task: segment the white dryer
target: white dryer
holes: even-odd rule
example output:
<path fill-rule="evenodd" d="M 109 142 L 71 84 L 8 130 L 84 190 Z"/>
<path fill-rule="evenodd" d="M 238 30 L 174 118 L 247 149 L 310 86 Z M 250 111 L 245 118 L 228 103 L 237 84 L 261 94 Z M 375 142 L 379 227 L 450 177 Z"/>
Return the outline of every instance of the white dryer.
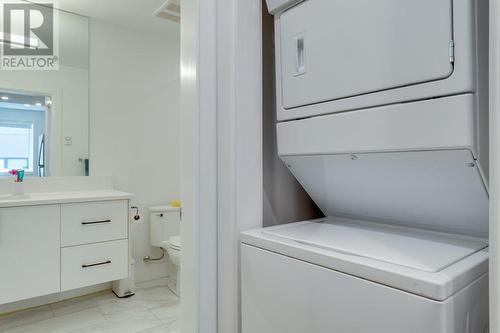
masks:
<path fill-rule="evenodd" d="M 278 121 L 308 117 L 316 115 L 466 93 L 477 93 L 487 84 L 488 44 L 488 1 L 481 0 L 314 0 L 267 0 L 268 8 L 275 16 L 276 65 Z"/>
<path fill-rule="evenodd" d="M 488 0 L 267 0 L 269 11 L 275 15 L 276 50 L 277 138 L 279 156 L 322 211 L 327 218 L 242 233 L 242 333 L 402 333 L 484 333 L 488 325 L 488 80 Z"/>

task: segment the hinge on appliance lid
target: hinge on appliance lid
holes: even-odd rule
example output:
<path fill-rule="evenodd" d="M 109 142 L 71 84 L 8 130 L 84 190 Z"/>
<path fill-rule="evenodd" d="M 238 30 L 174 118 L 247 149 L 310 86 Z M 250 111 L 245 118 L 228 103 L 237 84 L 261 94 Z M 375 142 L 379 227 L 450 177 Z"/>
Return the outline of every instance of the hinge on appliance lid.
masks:
<path fill-rule="evenodd" d="M 451 63 L 454 63 L 455 61 L 455 45 L 454 40 L 451 40 L 449 43 L 449 59 Z"/>

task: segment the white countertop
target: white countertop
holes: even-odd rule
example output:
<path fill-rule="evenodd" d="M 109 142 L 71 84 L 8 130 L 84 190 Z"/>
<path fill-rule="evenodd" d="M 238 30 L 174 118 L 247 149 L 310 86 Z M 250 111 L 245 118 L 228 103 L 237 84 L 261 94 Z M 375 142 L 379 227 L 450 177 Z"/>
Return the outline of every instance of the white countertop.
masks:
<path fill-rule="evenodd" d="M 92 190 L 90 191 L 75 191 L 53 192 L 26 193 L 22 196 L 17 196 L 0 195 L 0 208 L 25 206 L 44 205 L 55 204 L 98 201 L 121 200 L 127 200 L 132 198 L 134 194 L 113 190 Z"/>

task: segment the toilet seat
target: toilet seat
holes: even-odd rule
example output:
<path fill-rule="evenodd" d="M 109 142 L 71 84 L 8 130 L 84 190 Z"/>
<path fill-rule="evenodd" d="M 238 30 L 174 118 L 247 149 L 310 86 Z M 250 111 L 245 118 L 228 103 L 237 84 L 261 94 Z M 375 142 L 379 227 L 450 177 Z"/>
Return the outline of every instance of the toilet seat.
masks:
<path fill-rule="evenodd" d="M 170 238 L 168 242 L 168 247 L 174 250 L 180 251 L 181 249 L 181 241 L 180 236 L 174 236 Z"/>

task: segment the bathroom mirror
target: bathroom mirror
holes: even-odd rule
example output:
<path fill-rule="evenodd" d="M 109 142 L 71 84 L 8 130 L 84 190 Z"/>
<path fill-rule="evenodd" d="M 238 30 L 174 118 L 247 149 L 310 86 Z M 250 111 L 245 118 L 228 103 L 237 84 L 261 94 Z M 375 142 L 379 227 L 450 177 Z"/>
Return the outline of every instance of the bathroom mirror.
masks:
<path fill-rule="evenodd" d="M 54 55 L 58 65 L 54 68 L 6 68 L 4 62 L 0 71 L 0 177 L 6 177 L 11 169 L 24 169 L 26 176 L 83 176 L 89 174 L 89 161 L 88 157 L 89 143 L 89 25 L 88 18 L 63 11 L 53 10 L 54 39 L 53 44 L 57 46 L 57 51 Z M 11 37 L 4 37 L 0 46 L 3 47 L 16 37 L 12 33 Z M 14 21 L 17 16 L 12 16 Z"/>

